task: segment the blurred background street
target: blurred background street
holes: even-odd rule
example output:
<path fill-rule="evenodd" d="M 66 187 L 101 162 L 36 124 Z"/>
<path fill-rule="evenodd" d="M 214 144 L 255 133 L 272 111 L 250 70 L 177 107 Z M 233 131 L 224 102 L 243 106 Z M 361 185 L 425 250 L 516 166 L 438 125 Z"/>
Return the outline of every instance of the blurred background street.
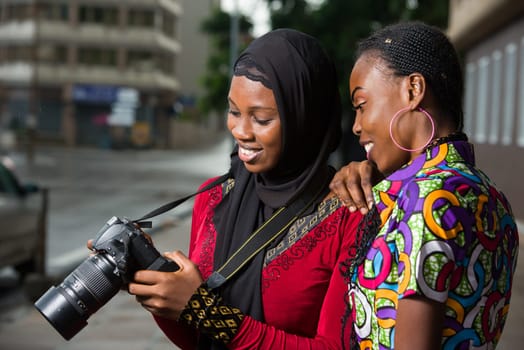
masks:
<path fill-rule="evenodd" d="M 42 281 L 40 276 L 28 275 L 26 281 L 21 286 L 14 270 L 5 267 L 0 274 L 0 349 L 73 349 L 86 348 L 107 349 L 115 348 L 138 349 L 158 349 L 155 342 L 166 343 L 163 335 L 156 327 L 149 314 L 135 303 L 133 298 L 123 291 L 92 316 L 87 327 L 70 342 L 66 342 L 34 308 L 31 299 L 40 296 L 52 284 L 57 285 L 65 276 L 88 257 L 87 240 L 94 238 L 100 229 L 110 217 L 117 216 L 135 219 L 166 203 L 194 192 L 203 181 L 210 177 L 224 173 L 228 168 L 229 152 L 232 146 L 231 139 L 224 136 L 216 142 L 189 150 L 177 151 L 117 151 L 94 149 L 44 147 L 35 153 L 34 163 L 28 164 L 23 154 L 17 153 L 12 154 L 20 178 L 36 183 L 49 189 L 48 226 L 46 264 L 47 277 Z M 177 208 L 153 219 L 153 229 L 148 230 L 160 252 L 178 249 L 187 253 L 192 199 Z"/>
<path fill-rule="evenodd" d="M 229 152 L 233 143 L 224 135 L 218 142 L 191 149 L 166 151 L 158 150 L 147 151 L 123 150 L 118 151 L 83 148 L 44 147 L 37 152 L 33 162 L 28 163 L 23 154 L 15 153 L 13 157 L 19 177 L 49 189 L 47 272 L 53 275 L 57 273 L 72 260 L 77 261 L 79 256 L 85 256 L 85 242 L 96 235 L 109 218 L 115 216 L 136 219 L 161 205 L 194 192 L 203 181 L 212 176 L 220 175 L 227 170 Z M 190 215 L 191 200 L 172 211 L 153 219 L 154 230 L 159 229 L 177 217 Z"/>
<path fill-rule="evenodd" d="M 137 349 L 160 350 L 173 348 L 142 309 L 125 293 L 120 293 L 89 320 L 91 324 L 69 343 L 62 339 L 32 306 L 32 300 L 42 294 L 51 283 L 56 284 L 88 256 L 86 244 L 113 215 L 134 219 L 167 202 L 193 192 L 206 178 L 222 174 L 227 168 L 231 143 L 226 130 L 224 117 L 232 65 L 239 52 L 255 38 L 274 28 L 290 27 L 318 37 L 336 64 L 343 104 L 343 139 L 333 163 L 340 165 L 364 157 L 351 130 L 353 118 L 347 84 L 356 42 L 376 29 L 399 20 L 420 20 L 443 29 L 459 52 L 463 62 L 464 85 L 464 128 L 475 148 L 478 165 L 500 186 L 512 205 L 522 234 L 524 230 L 524 96 L 524 0 L 375 0 L 370 2 L 341 0 L 37 0 L 0 0 L 0 221 L 2 225 L 0 251 L 0 349 Z M 192 199 L 178 208 L 154 219 L 150 232 L 160 251 L 187 248 Z M 524 299 L 524 258 L 522 243 L 509 316 L 499 350 L 523 349 Z M 35 210 L 35 200 L 41 198 L 40 210 Z M 21 184 L 12 180 L 11 167 Z"/>

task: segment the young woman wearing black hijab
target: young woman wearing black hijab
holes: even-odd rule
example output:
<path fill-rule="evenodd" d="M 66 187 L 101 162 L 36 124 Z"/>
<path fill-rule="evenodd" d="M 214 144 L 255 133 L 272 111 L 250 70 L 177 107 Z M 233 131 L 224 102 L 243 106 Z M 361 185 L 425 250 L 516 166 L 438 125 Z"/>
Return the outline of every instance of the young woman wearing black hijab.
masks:
<path fill-rule="evenodd" d="M 338 269 L 341 262 L 350 258 L 350 251 L 361 213 L 351 213 L 334 197 L 329 195 L 329 183 L 335 171 L 328 165 L 328 157 L 336 148 L 341 137 L 340 100 L 334 66 L 316 39 L 295 30 L 281 29 L 271 32 L 253 41 L 236 61 L 228 98 L 229 103 L 228 126 L 236 142 L 232 155 L 228 180 L 197 196 L 194 205 L 189 259 L 179 252 L 166 254 L 182 268 L 175 272 L 138 271 L 128 289 L 145 308 L 151 312 L 164 332 L 175 344 L 184 349 L 341 349 L 341 339 L 349 335 L 341 330 L 347 287 Z M 280 208 L 309 196 L 315 200 L 282 235 L 259 253 L 230 280 L 218 288 L 210 288 L 209 276 L 225 262 L 261 224 L 265 223 Z M 210 179 L 203 186 L 214 181 Z"/>

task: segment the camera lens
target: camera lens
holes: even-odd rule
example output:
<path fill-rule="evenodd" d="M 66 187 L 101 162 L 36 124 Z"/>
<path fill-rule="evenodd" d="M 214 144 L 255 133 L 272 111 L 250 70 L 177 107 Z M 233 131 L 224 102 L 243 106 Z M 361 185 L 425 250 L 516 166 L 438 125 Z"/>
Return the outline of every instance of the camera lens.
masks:
<path fill-rule="evenodd" d="M 87 319 L 115 295 L 120 289 L 123 283 L 114 263 L 106 254 L 98 254 L 90 257 L 80 264 L 74 271 L 70 273 L 58 287 L 52 287 L 36 301 L 35 306 L 40 312 L 65 339 L 69 340 L 87 325 Z"/>

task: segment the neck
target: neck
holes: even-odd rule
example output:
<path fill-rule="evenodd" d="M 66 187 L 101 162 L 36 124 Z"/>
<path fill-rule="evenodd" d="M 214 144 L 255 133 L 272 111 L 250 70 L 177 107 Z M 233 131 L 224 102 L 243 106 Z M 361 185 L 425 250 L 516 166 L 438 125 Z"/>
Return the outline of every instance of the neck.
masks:
<path fill-rule="evenodd" d="M 450 142 L 453 141 L 468 141 L 467 135 L 460 131 L 456 131 L 443 136 L 441 136 L 433 139 L 424 150 L 425 151 L 432 148 L 436 147 L 444 143 Z"/>

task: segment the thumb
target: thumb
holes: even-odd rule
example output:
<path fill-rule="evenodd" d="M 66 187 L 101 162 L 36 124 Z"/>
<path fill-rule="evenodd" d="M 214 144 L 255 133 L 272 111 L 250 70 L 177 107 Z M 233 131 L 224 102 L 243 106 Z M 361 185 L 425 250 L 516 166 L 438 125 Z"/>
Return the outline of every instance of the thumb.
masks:
<path fill-rule="evenodd" d="M 183 269 L 188 268 L 193 265 L 192 261 L 182 252 L 177 250 L 177 251 L 170 252 L 166 252 L 164 253 L 164 257 L 173 261 L 180 267 L 180 270 L 185 270 Z"/>

